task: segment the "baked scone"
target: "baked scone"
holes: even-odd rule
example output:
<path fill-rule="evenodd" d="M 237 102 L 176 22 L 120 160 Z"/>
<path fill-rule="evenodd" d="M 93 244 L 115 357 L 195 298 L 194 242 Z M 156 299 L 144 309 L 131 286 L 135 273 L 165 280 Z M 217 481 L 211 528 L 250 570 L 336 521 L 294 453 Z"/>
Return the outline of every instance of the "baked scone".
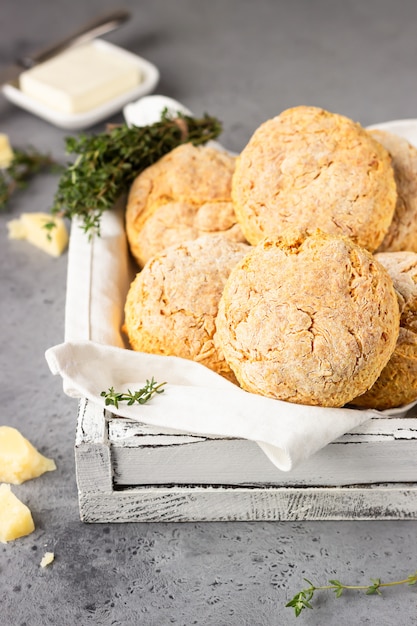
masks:
<path fill-rule="evenodd" d="M 412 251 L 417 252 L 417 149 L 404 138 L 384 130 L 371 130 L 371 135 L 386 148 L 391 156 L 397 188 L 397 202 L 393 218 L 388 231 L 379 247 L 377 252 L 400 251 Z"/>
<path fill-rule="evenodd" d="M 373 252 L 379 246 L 388 230 L 394 213 L 397 193 L 390 157 L 386 149 L 358 124 L 346 117 L 313 106 L 299 106 L 287 110 L 262 124 L 255 132 L 237 159 L 232 186 L 232 196 L 237 217 L 247 240 L 255 246 L 262 238 L 279 236 L 288 228 L 310 229 L 318 228 L 331 234 L 346 235 L 358 244 Z"/>
<path fill-rule="evenodd" d="M 134 181 L 128 197 L 126 213 L 126 231 L 131 252 L 141 268 L 153 256 L 169 246 L 192 240 L 204 235 L 220 233 L 232 241 L 244 242 L 245 239 L 237 222 L 231 198 L 231 182 L 235 164 L 235 157 L 224 151 L 207 146 L 193 146 L 190 142 L 177 147 L 141 173 Z"/>
<path fill-rule="evenodd" d="M 417 253 L 406 251 L 378 253 L 374 256 L 387 270 L 392 278 L 399 302 L 401 315 L 399 337 L 393 354 L 374 385 L 364 394 L 354 400 L 352 404 L 356 406 L 381 410 L 389 409 L 407 404 L 417 399 Z"/>
<path fill-rule="evenodd" d="M 358 246 L 348 238 L 331 235 L 318 231 L 307 235 L 288 231 L 281 238 L 264 240 L 252 249 L 231 272 L 220 300 L 215 340 L 244 390 L 289 402 L 321 406 L 340 407 L 367 390 L 375 381 L 393 353 L 399 332 L 399 307 L 392 281 L 384 267 L 366 250 Z"/>
<path fill-rule="evenodd" d="M 138 274 L 130 286 L 125 306 L 125 320 L 124 329 L 127 333 L 131 347 L 135 350 L 163 355 L 173 355 L 197 361 L 236 383 L 236 380 L 220 351 L 215 346 L 213 340 L 218 304 L 225 282 L 231 270 L 250 248 L 248 244 L 232 242 L 219 235 L 213 235 L 168 248 L 152 258 Z"/>

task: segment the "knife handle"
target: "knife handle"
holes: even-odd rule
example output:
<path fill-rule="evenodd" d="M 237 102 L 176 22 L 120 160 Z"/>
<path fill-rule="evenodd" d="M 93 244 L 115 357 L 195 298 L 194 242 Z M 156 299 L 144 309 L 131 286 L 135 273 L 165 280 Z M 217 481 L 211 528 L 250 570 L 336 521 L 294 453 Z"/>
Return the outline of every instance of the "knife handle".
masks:
<path fill-rule="evenodd" d="M 115 29 L 130 18 L 130 12 L 123 10 L 119 10 L 95 19 L 59 42 L 41 50 L 31 55 L 27 55 L 18 59 L 18 63 L 23 67 L 27 69 L 45 61 L 68 48 L 90 40 Z"/>

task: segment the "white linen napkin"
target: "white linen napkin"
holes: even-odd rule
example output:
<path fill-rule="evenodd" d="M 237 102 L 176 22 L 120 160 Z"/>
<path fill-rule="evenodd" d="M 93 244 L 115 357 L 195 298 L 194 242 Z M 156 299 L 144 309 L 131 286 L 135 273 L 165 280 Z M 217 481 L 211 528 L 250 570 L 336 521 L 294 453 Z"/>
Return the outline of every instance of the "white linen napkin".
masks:
<path fill-rule="evenodd" d="M 149 424 L 189 433 L 247 439 L 256 441 L 275 465 L 281 470 L 288 471 L 330 442 L 370 418 L 370 412 L 347 409 L 332 409 L 292 404 L 248 393 L 201 364 L 180 358 L 141 353 L 88 341 L 63 343 L 46 351 L 47 362 L 53 374 L 59 374 L 64 378 L 67 395 L 80 398 L 85 397 L 104 408 L 106 403 L 100 393 L 113 386 L 116 391 L 138 390 L 153 376 L 158 383 L 167 381 L 163 393 L 153 396 L 147 404 L 130 406 L 119 404 L 119 408 L 109 407 L 114 414 Z"/>
<path fill-rule="evenodd" d="M 153 397 L 147 405 L 110 407 L 114 414 L 153 425 L 190 433 L 249 439 L 257 442 L 268 457 L 280 470 L 289 471 L 323 447 L 378 413 L 374 411 L 323 408 L 292 404 L 245 392 L 219 375 L 200 364 L 177 357 L 166 357 L 141 353 L 127 349 L 121 330 L 125 297 L 134 274 L 131 268 L 124 226 L 123 205 L 102 215 L 100 237 L 95 236 L 90 241 L 75 218 L 72 224 L 69 251 L 65 321 L 65 342 L 47 350 L 46 359 L 53 374 L 58 374 L 63 378 L 64 392 L 72 397 L 85 397 L 100 406 L 105 406 L 101 393 L 111 387 L 118 391 L 135 390 L 141 388 L 147 379 L 154 377 L 158 382 L 167 382 L 164 393 Z"/>

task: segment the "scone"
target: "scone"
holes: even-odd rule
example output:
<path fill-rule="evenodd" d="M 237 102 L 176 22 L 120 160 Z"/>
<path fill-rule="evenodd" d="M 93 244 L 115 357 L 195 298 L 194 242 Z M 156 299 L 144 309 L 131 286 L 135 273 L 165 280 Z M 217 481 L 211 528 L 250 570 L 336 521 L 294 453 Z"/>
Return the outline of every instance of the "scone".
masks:
<path fill-rule="evenodd" d="M 244 390 L 289 402 L 321 406 L 340 407 L 367 390 L 375 381 L 393 353 L 399 332 L 399 307 L 392 281 L 384 267 L 367 251 L 348 239 L 317 231 L 308 235 L 287 232 L 283 237 L 264 240 L 252 249 L 231 272 L 219 304 L 215 340 Z"/>
<path fill-rule="evenodd" d="M 404 138 L 384 130 L 372 130 L 370 134 L 387 149 L 391 156 L 397 188 L 397 201 L 393 219 L 388 231 L 379 247 L 377 252 L 400 251 L 412 251 L 417 252 L 417 149 Z"/>
<path fill-rule="evenodd" d="M 245 242 L 245 239 L 237 222 L 231 198 L 231 182 L 236 158 L 225 151 L 206 146 L 195 147 L 189 142 L 174 149 L 140 174 L 133 183 L 128 197 L 126 213 L 126 229 L 130 250 L 141 268 L 146 261 L 166 248 L 208 234 L 221 234 L 233 241 Z"/>
<path fill-rule="evenodd" d="M 197 361 L 236 383 L 235 379 L 221 352 L 215 346 L 213 340 L 218 303 L 226 280 L 231 270 L 250 248 L 247 244 L 232 242 L 219 235 L 204 237 L 169 248 L 152 258 L 137 275 L 129 290 L 125 306 L 125 327 L 131 346 L 134 350 L 163 355 L 173 355 Z"/>
<path fill-rule="evenodd" d="M 372 252 L 379 246 L 387 232 L 393 216 L 397 197 L 395 180 L 388 151 L 359 125 L 346 117 L 312 106 L 299 106 L 287 110 L 262 124 L 255 132 L 249 142 L 238 157 L 232 183 L 232 196 L 237 217 L 247 240 L 255 246 L 264 237 L 276 238 L 289 228 L 310 229 L 318 228 L 332 234 L 345 235 Z"/>
<path fill-rule="evenodd" d="M 352 404 L 362 407 L 383 410 L 405 405 L 417 399 L 417 253 L 405 251 L 380 253 L 374 256 L 388 271 L 392 279 L 399 300 L 401 316 L 399 337 L 393 354 L 374 385 L 363 395 L 355 399 Z"/>

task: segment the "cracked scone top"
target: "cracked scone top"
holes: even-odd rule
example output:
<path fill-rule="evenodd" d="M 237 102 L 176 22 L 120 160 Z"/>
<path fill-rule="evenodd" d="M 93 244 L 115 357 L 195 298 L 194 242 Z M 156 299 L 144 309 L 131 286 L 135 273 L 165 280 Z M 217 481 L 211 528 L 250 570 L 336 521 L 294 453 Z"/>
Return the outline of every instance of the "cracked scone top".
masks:
<path fill-rule="evenodd" d="M 136 351 L 181 357 L 199 362 L 236 383 L 236 380 L 219 349 L 214 345 L 215 319 L 222 290 L 231 270 L 250 248 L 247 244 L 228 241 L 219 235 L 202 237 L 196 240 L 168 248 L 160 254 L 153 257 L 137 275 L 130 287 L 125 306 L 125 328 L 132 348 Z"/>
<path fill-rule="evenodd" d="M 396 203 L 396 185 L 389 155 L 386 149 L 358 124 L 343 116 L 316 107 L 298 106 L 287 110 L 262 124 L 256 131 L 237 159 L 232 185 L 232 196 L 237 217 L 247 240 L 254 245 L 265 237 L 280 236 L 287 228 L 311 229 L 318 228 L 332 234 L 345 235 L 372 252 L 379 246 L 390 226 Z"/>
<path fill-rule="evenodd" d="M 253 248 L 231 272 L 219 304 L 215 339 L 244 390 L 278 399 L 301 404 L 340 407 L 367 390 L 375 381 L 393 353 L 399 331 L 399 308 L 393 284 L 387 272 L 370 253 L 347 238 L 334 236 L 318 231 L 308 235 L 287 232 L 284 237 L 265 240 Z"/>
<path fill-rule="evenodd" d="M 371 130 L 371 135 L 387 149 L 391 157 L 397 189 L 397 202 L 393 218 L 387 233 L 377 251 L 377 252 L 412 251 L 417 252 L 417 149 L 404 138 L 384 130 Z"/>
<path fill-rule="evenodd" d="M 126 231 L 131 252 L 141 268 L 153 256 L 169 246 L 174 245 L 206 235 L 220 233 L 232 241 L 244 242 L 245 238 L 237 221 L 231 197 L 231 184 L 236 158 L 225 151 L 207 146 L 197 146 L 187 143 L 177 147 L 141 173 L 134 181 L 129 193 L 126 211 Z"/>
<path fill-rule="evenodd" d="M 352 404 L 356 406 L 385 410 L 405 405 L 417 399 L 417 253 L 409 251 L 379 253 L 374 256 L 387 270 L 393 281 L 399 302 L 401 316 L 398 340 L 393 354 L 373 386 L 364 394 L 354 400 Z"/>

